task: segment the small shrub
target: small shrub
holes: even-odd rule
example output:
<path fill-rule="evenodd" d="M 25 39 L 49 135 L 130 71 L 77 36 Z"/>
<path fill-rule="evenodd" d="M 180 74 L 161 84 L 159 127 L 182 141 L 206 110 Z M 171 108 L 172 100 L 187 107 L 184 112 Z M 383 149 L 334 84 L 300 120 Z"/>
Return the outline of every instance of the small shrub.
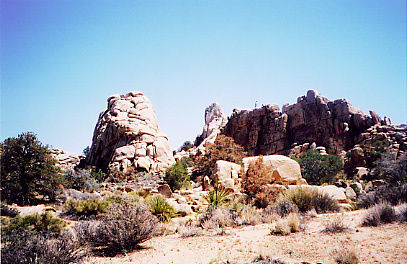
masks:
<path fill-rule="evenodd" d="M 331 251 L 330 254 L 335 263 L 340 264 L 357 264 L 359 263 L 359 259 L 357 255 L 355 250 L 343 247 L 341 247 L 337 249 Z"/>
<path fill-rule="evenodd" d="M 151 191 L 147 189 L 140 189 L 142 190 L 138 190 L 136 193 L 139 197 L 148 198 L 150 195 L 151 197 Z"/>
<path fill-rule="evenodd" d="M 343 232 L 349 230 L 349 228 L 344 222 L 342 217 L 335 217 L 333 220 L 329 221 L 326 222 L 325 227 L 322 231 L 324 233 L 336 233 Z"/>
<path fill-rule="evenodd" d="M 1 251 L 1 262 L 7 264 L 39 263 L 56 264 L 81 263 L 87 254 L 87 250 L 72 233 L 67 231 L 57 236 L 51 236 L 47 233 L 41 232 L 37 234 L 33 234 L 26 230 L 22 230 L 7 237 L 7 243 L 2 244 Z M 1 242 L 5 242 L 4 237 L 3 237 Z"/>
<path fill-rule="evenodd" d="M 397 215 L 394 209 L 391 205 L 384 203 L 380 204 L 378 204 L 368 210 L 365 214 L 362 221 L 362 225 L 365 226 L 378 226 L 384 223 L 389 223 L 393 222 L 397 220 Z"/>
<path fill-rule="evenodd" d="M 186 151 L 194 147 L 194 144 L 190 141 L 185 141 L 178 150 L 178 152 L 182 151 Z"/>
<path fill-rule="evenodd" d="M 399 213 L 399 221 L 403 223 L 403 222 L 407 222 L 407 204 L 405 204 L 400 208 Z"/>
<path fill-rule="evenodd" d="M 78 224 L 74 227 L 82 241 L 86 241 L 95 250 L 111 256 L 121 253 L 129 252 L 136 248 L 141 243 L 151 238 L 156 230 L 157 224 L 157 219 L 151 215 L 146 205 L 136 202 L 128 202 L 130 203 L 116 204 L 111 204 L 109 207 L 109 213 L 96 220 L 85 221 Z"/>
<path fill-rule="evenodd" d="M 85 190 L 91 191 L 93 190 L 97 190 L 101 189 L 97 181 L 92 175 L 91 171 L 84 169 L 79 169 L 77 170 L 69 170 L 65 172 L 64 177 L 67 182 L 66 186 L 69 188 L 72 188 L 80 191 Z"/>
<path fill-rule="evenodd" d="M 271 234 L 276 235 L 289 235 L 291 232 L 291 228 L 287 219 L 285 218 L 279 220 L 275 223 L 274 228 L 270 228 Z"/>
<path fill-rule="evenodd" d="M 182 223 L 178 226 L 177 231 L 180 235 L 180 236 L 184 238 L 189 237 L 202 235 L 201 229 L 192 222 L 185 222 L 187 223 Z"/>
<path fill-rule="evenodd" d="M 340 210 L 340 207 L 337 201 L 330 196 L 329 194 L 319 191 L 316 191 L 312 192 L 312 204 L 315 210 L 319 213 L 336 212 Z"/>
<path fill-rule="evenodd" d="M 290 200 L 297 205 L 299 212 L 306 212 L 312 210 L 310 209 L 315 209 L 317 213 L 334 212 L 339 211 L 340 207 L 337 201 L 327 194 L 321 191 L 315 189 L 311 189 L 303 187 L 299 187 L 290 190 L 286 192 L 285 197 Z"/>
<path fill-rule="evenodd" d="M 216 186 L 215 188 L 207 192 L 208 193 L 202 197 L 208 202 L 208 210 L 212 210 L 215 209 L 224 204 L 230 193 L 230 191 L 226 189 L 219 186 Z"/>
<path fill-rule="evenodd" d="M 292 213 L 287 217 L 289 228 L 290 226 L 290 231 L 293 233 L 300 231 L 300 222 L 297 214 L 296 213 Z"/>
<path fill-rule="evenodd" d="M 297 205 L 292 202 L 291 200 L 287 199 L 280 199 L 282 200 L 276 202 L 274 205 L 270 205 L 266 208 L 263 210 L 263 214 L 267 214 L 274 213 L 278 214 L 281 217 L 285 217 L 291 213 L 296 213 L 299 211 Z"/>
<path fill-rule="evenodd" d="M 46 212 L 42 214 L 37 213 L 23 217 L 17 216 L 11 219 L 9 223 L 5 226 L 2 226 L 2 235 L 7 236 L 18 231 L 25 230 L 33 234 L 44 232 L 49 233 L 59 233 L 66 224 L 64 221 L 58 218 L 53 217 L 50 213 Z"/>
<path fill-rule="evenodd" d="M 252 261 L 250 264 L 287 264 L 287 263 L 281 260 L 277 259 L 273 259 L 267 256 L 265 257 L 259 256 L 259 257 Z"/>
<path fill-rule="evenodd" d="M 166 170 L 164 180 L 171 188 L 173 191 L 189 185 L 190 183 L 190 177 L 189 177 L 187 169 L 182 165 L 181 161 L 176 161 L 176 163 L 171 166 Z"/>
<path fill-rule="evenodd" d="M 1 203 L 1 216 L 15 217 L 18 215 L 19 215 L 19 211 L 17 209 L 10 207 L 5 204 Z"/>
<path fill-rule="evenodd" d="M 266 208 L 270 203 L 275 202 L 279 194 L 283 193 L 282 192 L 281 188 L 278 188 L 272 185 L 270 185 L 273 181 L 270 167 L 263 164 L 263 157 L 259 156 L 256 160 L 250 163 L 246 172 L 245 173 L 243 167 L 240 173 L 242 180 L 242 187 L 244 191 L 248 196 L 249 201 L 251 202 L 259 208 Z"/>
<path fill-rule="evenodd" d="M 107 209 L 109 205 L 109 202 L 96 199 L 90 199 L 82 201 L 70 199 L 65 202 L 63 209 L 63 215 L 73 219 L 87 219 L 94 218 L 99 215 L 107 212 Z"/>
<path fill-rule="evenodd" d="M 402 185 L 398 186 L 387 185 L 383 185 L 378 187 L 373 191 L 365 194 L 360 195 L 357 200 L 357 204 L 359 208 L 367 208 L 371 207 L 376 204 L 380 203 L 387 202 L 393 205 L 397 205 L 398 204 L 407 202 L 407 184 Z"/>
<path fill-rule="evenodd" d="M 312 195 L 312 190 L 309 189 L 304 187 L 299 187 L 297 188 L 291 189 L 287 191 L 285 195 L 287 199 L 288 199 L 297 206 L 299 211 L 302 212 L 306 212 L 312 209 L 312 199 L 313 193 Z"/>
<path fill-rule="evenodd" d="M 148 205 L 150 206 L 150 210 L 152 214 L 156 216 L 161 222 L 166 222 L 176 215 L 176 212 L 174 208 L 168 203 L 164 197 L 158 194 L 148 198 L 147 201 Z"/>

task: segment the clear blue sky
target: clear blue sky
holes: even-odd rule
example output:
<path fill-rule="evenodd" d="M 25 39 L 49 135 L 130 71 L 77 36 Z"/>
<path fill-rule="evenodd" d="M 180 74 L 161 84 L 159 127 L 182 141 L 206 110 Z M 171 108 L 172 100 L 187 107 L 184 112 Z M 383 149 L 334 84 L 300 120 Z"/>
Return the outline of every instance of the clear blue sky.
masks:
<path fill-rule="evenodd" d="M 168 135 L 172 148 L 177 149 L 185 140 L 192 140 L 202 131 L 205 107 L 217 100 L 228 115 L 236 108 L 253 108 L 256 100 L 258 104 L 275 103 L 281 106 L 285 103 L 293 103 L 309 89 L 315 89 L 329 99 L 347 98 L 355 106 L 368 113 L 369 109 L 375 109 L 381 117 L 388 116 L 395 123 L 407 123 L 406 88 L 406 0 L 393 0 L 271 1 L 155 1 L 87 0 L 1 0 L 1 140 L 28 131 L 34 132 L 44 144 L 78 153 L 91 143 L 92 135 L 99 113 L 105 108 L 108 95 L 140 89 L 154 104 L 160 128 Z"/>

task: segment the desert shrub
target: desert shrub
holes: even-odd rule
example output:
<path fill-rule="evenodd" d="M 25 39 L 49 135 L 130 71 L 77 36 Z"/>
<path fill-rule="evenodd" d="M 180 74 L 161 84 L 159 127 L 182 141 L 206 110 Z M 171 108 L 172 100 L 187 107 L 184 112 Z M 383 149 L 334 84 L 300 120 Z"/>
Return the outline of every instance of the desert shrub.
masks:
<path fill-rule="evenodd" d="M 10 207 L 5 204 L 1 203 L 1 216 L 15 217 L 15 216 L 19 215 L 19 211 L 17 209 Z"/>
<path fill-rule="evenodd" d="M 406 153 L 402 153 L 397 159 L 394 159 L 392 155 L 385 155 L 379 160 L 375 161 L 374 166 L 375 168 L 372 170 L 373 178 L 377 179 L 381 179 L 385 180 L 388 184 L 393 185 L 401 185 L 407 183 L 407 162 Z"/>
<path fill-rule="evenodd" d="M 2 227 L 2 236 L 8 236 L 15 232 L 19 232 L 25 230 L 33 234 L 44 232 L 49 233 L 53 233 L 57 234 L 61 232 L 62 228 L 66 226 L 66 223 L 61 219 L 53 217 L 50 213 L 46 212 L 41 214 L 36 213 L 32 215 L 28 215 L 24 217 L 17 216 L 11 219 L 8 224 Z"/>
<path fill-rule="evenodd" d="M 312 209 L 313 205 L 312 204 L 313 191 L 311 189 L 303 187 L 299 187 L 297 188 L 291 189 L 287 191 L 285 195 L 287 199 L 288 199 L 297 206 L 299 211 L 302 212 L 306 212 Z"/>
<path fill-rule="evenodd" d="M 345 224 L 342 217 L 335 217 L 335 218 L 325 223 L 325 228 L 320 232 L 327 233 L 336 233 L 343 232 L 349 230 L 349 229 L 348 225 Z"/>
<path fill-rule="evenodd" d="M 242 178 L 242 189 L 248 196 L 249 201 L 255 205 L 259 208 L 263 208 L 267 207 L 270 203 L 275 202 L 278 196 L 282 191 L 281 189 L 270 184 L 273 180 L 269 170 L 271 169 L 263 164 L 263 157 L 259 156 L 255 161 L 250 163 L 246 172 L 242 169 L 240 173 Z"/>
<path fill-rule="evenodd" d="M 166 222 L 176 215 L 176 211 L 175 210 L 166 200 L 162 195 L 157 194 L 157 195 L 152 196 L 147 199 L 147 202 L 150 208 L 151 213 L 157 217 L 161 222 Z"/>
<path fill-rule="evenodd" d="M 64 177 L 67 182 L 66 187 L 75 189 L 80 191 L 85 190 L 97 190 L 100 188 L 98 183 L 97 181 L 92 175 L 91 171 L 84 169 L 79 169 L 75 170 L 69 170 L 65 172 Z"/>
<path fill-rule="evenodd" d="M 280 216 L 280 217 L 284 217 L 290 214 L 291 213 L 296 213 L 299 211 L 298 206 L 288 199 L 282 199 L 273 204 L 274 205 L 270 205 L 263 210 L 263 214 L 267 214 L 274 213 Z"/>
<path fill-rule="evenodd" d="M 405 204 L 400 208 L 399 215 L 399 221 L 402 222 L 407 222 L 407 204 Z"/>
<path fill-rule="evenodd" d="M 52 157 L 47 147 L 42 144 L 33 133 L 28 132 L 20 134 L 17 138 L 9 138 L 0 144 L 1 178 L 1 201 L 7 201 L 8 204 L 15 203 L 19 205 L 26 205 L 35 204 L 39 202 L 54 202 L 58 190 L 64 182 L 60 169 L 55 166 L 56 161 Z"/>
<path fill-rule="evenodd" d="M 80 238 L 91 246 L 92 249 L 107 255 L 117 255 L 115 254 L 130 252 L 134 249 L 141 243 L 151 238 L 156 230 L 157 224 L 157 219 L 151 215 L 147 206 L 141 203 L 135 202 L 130 202 L 125 204 L 111 204 L 109 207 L 109 213 L 97 220 L 83 221 L 78 224 L 74 227 Z"/>
<path fill-rule="evenodd" d="M 261 257 L 259 257 L 255 259 L 251 262 L 248 264 L 287 264 L 287 263 L 281 260 L 277 259 L 273 259 L 267 256 L 265 257 L 259 256 Z"/>
<path fill-rule="evenodd" d="M 335 263 L 340 264 L 357 264 L 359 263 L 359 259 L 356 253 L 355 249 L 351 249 L 341 246 L 343 247 L 340 247 L 331 251 L 330 253 L 331 257 Z"/>
<path fill-rule="evenodd" d="M 365 226 L 378 226 L 384 223 L 389 223 L 393 222 L 397 220 L 397 215 L 393 207 L 390 205 L 386 203 L 381 203 L 383 204 L 378 204 L 368 210 L 364 215 L 362 221 L 362 225 Z"/>
<path fill-rule="evenodd" d="M 151 191 L 148 189 L 142 189 L 140 190 L 139 190 L 135 193 L 140 197 L 145 198 L 149 198 L 147 197 L 151 196 Z"/>
<path fill-rule="evenodd" d="M 300 155 L 300 163 L 302 176 L 306 179 L 309 184 L 321 185 L 323 183 L 334 183 L 336 179 L 335 176 L 340 171 L 342 167 L 342 163 L 339 157 L 331 154 L 327 155 L 321 155 L 318 151 L 314 150 L 308 150 L 307 152 Z"/>
<path fill-rule="evenodd" d="M 14 233 L 6 238 L 2 237 L 2 241 L 1 258 L 2 263 L 9 264 L 37 263 L 58 264 L 81 263 L 87 255 L 87 251 L 71 232 L 67 231 L 57 236 L 51 236 L 50 234 L 41 232 L 36 234 L 33 234 L 27 230 L 21 230 Z"/>
<path fill-rule="evenodd" d="M 300 212 L 306 212 L 312 210 L 310 209 L 315 209 L 317 213 L 334 212 L 339 210 L 340 208 L 337 201 L 327 194 L 321 191 L 304 187 L 299 187 L 297 188 L 291 189 L 286 192 L 285 197 L 295 204 L 296 204 Z"/>
<path fill-rule="evenodd" d="M 300 231 L 300 221 L 297 214 L 296 213 L 292 213 L 287 216 L 288 224 L 290 228 L 290 231 L 293 233 Z"/>
<path fill-rule="evenodd" d="M 340 210 L 340 207 L 337 201 L 334 199 L 328 194 L 321 191 L 316 191 L 312 192 L 313 196 L 312 197 L 312 205 L 318 214 L 319 213 L 336 212 Z"/>
<path fill-rule="evenodd" d="M 193 173 L 194 179 L 198 176 L 205 176 L 203 175 L 211 176 L 213 169 L 215 165 L 217 160 L 223 160 L 239 164 L 243 161 L 242 160 L 246 155 L 243 147 L 235 143 L 234 139 L 230 137 L 223 135 L 218 135 L 216 138 L 214 143 L 207 146 L 206 149 L 206 153 L 202 156 L 200 152 L 194 157 L 196 166 Z"/>
<path fill-rule="evenodd" d="M 261 215 L 256 208 L 250 205 L 245 205 L 240 203 L 236 203 L 226 207 L 219 207 L 215 209 L 207 211 L 200 215 L 198 222 L 204 229 L 213 229 L 226 227 L 231 226 L 251 225 L 255 225 L 261 222 Z"/>
<path fill-rule="evenodd" d="M 197 236 L 202 235 L 202 230 L 192 221 L 185 221 L 187 222 L 180 223 L 180 224 L 177 229 L 177 231 L 181 237 L 185 238 L 188 237 Z"/>
<path fill-rule="evenodd" d="M 270 233 L 273 235 L 287 235 L 291 234 L 291 229 L 287 219 L 286 218 L 282 218 L 277 221 L 274 226 L 270 228 Z"/>
<path fill-rule="evenodd" d="M 388 185 L 383 185 L 376 188 L 375 190 L 365 194 L 360 195 L 357 200 L 357 206 L 360 208 L 368 208 L 376 204 L 380 203 L 387 202 L 393 205 L 397 205 L 398 204 L 407 202 L 407 184 L 395 186 L 390 185 L 386 184 Z"/>
<path fill-rule="evenodd" d="M 193 143 L 190 141 L 185 141 L 178 150 L 179 152 L 182 151 L 186 151 L 194 147 L 194 143 Z"/>
<path fill-rule="evenodd" d="M 386 139 L 382 139 L 384 140 L 377 140 L 373 142 L 371 141 L 365 142 L 367 143 L 362 146 L 363 150 L 363 154 L 367 169 L 368 168 L 373 168 L 377 165 L 375 163 L 379 160 L 387 153 L 388 153 L 388 148 L 390 144 L 388 140 Z"/>
<path fill-rule="evenodd" d="M 184 167 L 180 161 L 177 161 L 177 162 L 168 168 L 166 170 L 164 180 L 171 188 L 173 191 L 189 185 L 190 183 L 190 177 L 189 177 L 187 169 Z"/>
<path fill-rule="evenodd" d="M 78 200 L 70 199 L 65 202 L 63 209 L 63 215 L 69 218 L 74 219 L 88 219 L 93 218 L 101 214 L 106 213 L 110 202 L 96 199 Z"/>
<path fill-rule="evenodd" d="M 208 210 L 212 210 L 215 209 L 224 204 L 230 193 L 230 191 L 220 186 L 215 186 L 215 188 L 211 190 L 208 191 L 206 195 L 203 196 L 203 197 L 208 203 Z"/>

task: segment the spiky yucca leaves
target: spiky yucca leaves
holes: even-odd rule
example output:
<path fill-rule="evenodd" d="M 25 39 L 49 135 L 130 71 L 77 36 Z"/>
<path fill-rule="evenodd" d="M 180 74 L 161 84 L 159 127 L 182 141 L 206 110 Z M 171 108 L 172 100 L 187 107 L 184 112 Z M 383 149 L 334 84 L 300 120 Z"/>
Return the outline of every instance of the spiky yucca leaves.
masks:
<path fill-rule="evenodd" d="M 224 204 L 226 200 L 230 194 L 230 191 L 220 186 L 216 186 L 215 188 L 211 190 L 205 195 L 203 197 L 208 203 L 208 210 L 212 210 L 217 208 L 223 204 Z"/>
<path fill-rule="evenodd" d="M 157 195 L 152 196 L 147 199 L 147 204 L 150 206 L 150 210 L 152 214 L 156 216 L 161 222 L 166 222 L 176 215 L 176 211 L 175 210 L 166 200 L 162 195 L 157 194 Z"/>

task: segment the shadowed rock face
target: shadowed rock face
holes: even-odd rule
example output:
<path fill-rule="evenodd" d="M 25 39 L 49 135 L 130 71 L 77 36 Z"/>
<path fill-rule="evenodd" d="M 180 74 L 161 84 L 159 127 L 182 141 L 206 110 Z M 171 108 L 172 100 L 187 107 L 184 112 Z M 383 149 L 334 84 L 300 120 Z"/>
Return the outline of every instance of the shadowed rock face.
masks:
<path fill-rule="evenodd" d="M 299 97 L 296 104 L 290 105 L 284 105 L 281 113 L 277 105 L 266 105 L 260 108 L 251 110 L 239 110 L 235 109 L 226 126 L 223 132 L 225 135 L 233 137 L 236 142 L 245 147 L 249 155 L 287 154 L 293 143 L 301 144 L 309 142 L 316 142 L 316 144 L 328 147 L 333 147 L 339 145 L 345 148 L 350 148 L 358 142 L 360 134 L 373 125 L 379 125 L 384 122 L 388 125 L 389 120 L 381 121 L 380 117 L 373 111 L 370 112 L 370 116 L 365 114 L 360 110 L 351 105 L 349 101 L 342 99 L 331 101 L 324 97 L 314 90 L 309 90 L 306 96 Z"/>
<path fill-rule="evenodd" d="M 92 144 L 89 154 L 87 157 L 87 163 L 99 169 L 112 172 L 117 171 L 127 172 L 132 169 L 153 172 L 162 172 L 175 162 L 166 135 L 159 129 L 156 118 L 155 112 L 151 103 L 141 92 L 131 92 L 125 95 L 114 95 L 108 98 L 108 110 L 101 112 L 94 132 Z"/>

